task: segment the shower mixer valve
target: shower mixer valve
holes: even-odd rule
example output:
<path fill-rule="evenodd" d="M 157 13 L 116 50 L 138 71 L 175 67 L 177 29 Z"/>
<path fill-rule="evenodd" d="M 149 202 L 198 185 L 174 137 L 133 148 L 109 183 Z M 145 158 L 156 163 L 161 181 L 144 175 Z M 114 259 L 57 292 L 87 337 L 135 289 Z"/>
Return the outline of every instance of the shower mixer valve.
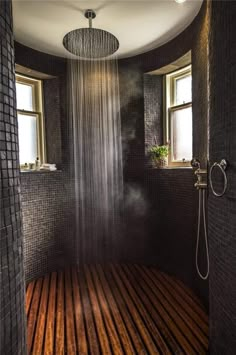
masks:
<path fill-rule="evenodd" d="M 201 189 L 207 189 L 207 169 L 201 169 L 200 162 L 198 159 L 194 158 L 193 158 L 191 162 L 192 167 L 196 169 L 194 173 L 197 177 L 197 181 L 194 185 L 198 190 Z"/>

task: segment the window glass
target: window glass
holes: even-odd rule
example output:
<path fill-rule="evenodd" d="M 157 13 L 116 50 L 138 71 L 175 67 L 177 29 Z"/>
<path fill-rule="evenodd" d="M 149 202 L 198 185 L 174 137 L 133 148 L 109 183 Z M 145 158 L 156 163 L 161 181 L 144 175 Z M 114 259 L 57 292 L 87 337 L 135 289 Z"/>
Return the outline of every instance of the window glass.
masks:
<path fill-rule="evenodd" d="M 175 88 L 176 92 L 175 99 L 175 105 L 178 105 L 187 103 L 192 101 L 192 80 L 191 75 L 188 75 L 181 78 L 176 79 L 175 83 L 176 87 Z"/>
<path fill-rule="evenodd" d="M 177 110 L 171 111 L 171 117 L 172 139 L 172 157 L 173 161 L 190 161 L 192 158 L 192 107 L 187 107 Z"/>
<path fill-rule="evenodd" d="M 33 87 L 30 85 L 28 85 L 20 83 L 16 83 L 16 91 L 17 105 L 17 109 L 29 111 L 33 111 L 34 110 L 33 99 Z"/>
<path fill-rule="evenodd" d="M 17 110 L 18 119 L 19 139 L 19 146 L 20 166 L 31 163 L 34 163 L 37 157 L 39 158 L 40 162 L 45 163 L 45 141 L 44 123 L 42 101 L 42 84 L 41 80 L 25 76 L 21 74 L 16 74 L 16 88 Z"/>
<path fill-rule="evenodd" d="M 19 142 L 20 164 L 23 165 L 30 162 L 35 162 L 37 155 L 37 115 L 26 115 L 19 113 L 18 114 L 18 120 Z"/>

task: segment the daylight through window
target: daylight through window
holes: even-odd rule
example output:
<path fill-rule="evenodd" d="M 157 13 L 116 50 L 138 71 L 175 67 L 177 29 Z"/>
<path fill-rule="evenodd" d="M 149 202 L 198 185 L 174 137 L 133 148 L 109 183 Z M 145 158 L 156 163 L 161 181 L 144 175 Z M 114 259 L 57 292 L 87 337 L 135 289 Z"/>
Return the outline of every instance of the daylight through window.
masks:
<path fill-rule="evenodd" d="M 17 108 L 18 123 L 19 143 L 20 166 L 31 163 L 34 163 L 37 157 L 41 162 L 45 161 L 44 129 L 42 106 L 42 85 L 41 80 L 34 79 L 17 74 L 16 77 L 16 86 Z"/>
<path fill-rule="evenodd" d="M 170 74 L 166 75 L 166 139 L 170 144 L 169 165 L 188 165 L 192 158 L 192 83 L 191 66 L 189 66 Z"/>

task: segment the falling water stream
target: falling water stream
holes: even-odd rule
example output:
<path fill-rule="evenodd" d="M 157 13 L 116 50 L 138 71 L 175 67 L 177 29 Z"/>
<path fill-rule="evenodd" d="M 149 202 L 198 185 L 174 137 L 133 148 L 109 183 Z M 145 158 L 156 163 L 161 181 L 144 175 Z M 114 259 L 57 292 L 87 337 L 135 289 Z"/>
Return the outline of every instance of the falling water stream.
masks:
<path fill-rule="evenodd" d="M 77 257 L 80 262 L 105 261 L 111 260 L 117 252 L 119 233 L 123 187 L 120 110 L 119 86 L 117 60 L 113 59 L 85 60 L 69 60 L 69 71 L 69 113 L 73 138 L 73 147 L 75 190 L 76 205 L 75 209 L 76 217 L 76 229 Z"/>

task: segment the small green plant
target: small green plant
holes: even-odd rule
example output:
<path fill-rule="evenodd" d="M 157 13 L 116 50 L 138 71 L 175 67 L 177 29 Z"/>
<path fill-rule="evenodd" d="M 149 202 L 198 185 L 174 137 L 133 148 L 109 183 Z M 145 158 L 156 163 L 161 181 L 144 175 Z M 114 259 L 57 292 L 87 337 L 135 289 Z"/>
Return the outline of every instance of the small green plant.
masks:
<path fill-rule="evenodd" d="M 167 159 L 169 152 L 169 146 L 167 145 L 157 146 L 159 145 L 154 145 L 149 148 L 148 152 L 151 159 L 153 161 L 157 167 L 165 166 L 167 163 Z"/>
<path fill-rule="evenodd" d="M 167 157 L 169 152 L 169 148 L 168 145 L 159 146 L 157 145 L 153 145 L 148 151 L 152 159 L 162 159 Z"/>

